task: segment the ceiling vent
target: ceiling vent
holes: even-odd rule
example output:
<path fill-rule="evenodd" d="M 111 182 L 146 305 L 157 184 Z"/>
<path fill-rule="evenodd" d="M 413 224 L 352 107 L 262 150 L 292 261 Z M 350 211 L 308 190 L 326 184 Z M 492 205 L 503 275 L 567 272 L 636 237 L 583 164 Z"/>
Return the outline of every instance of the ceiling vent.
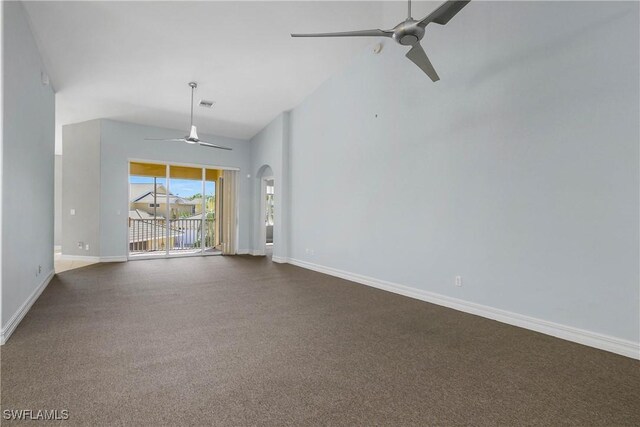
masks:
<path fill-rule="evenodd" d="M 204 108 L 211 108 L 213 107 L 215 103 L 214 101 L 204 100 L 200 100 L 198 105 Z"/>

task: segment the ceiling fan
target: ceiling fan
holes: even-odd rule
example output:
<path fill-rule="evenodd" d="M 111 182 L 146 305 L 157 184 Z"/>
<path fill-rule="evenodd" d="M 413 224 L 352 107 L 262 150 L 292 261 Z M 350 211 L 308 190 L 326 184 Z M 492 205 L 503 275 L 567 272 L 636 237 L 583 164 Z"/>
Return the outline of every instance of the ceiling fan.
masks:
<path fill-rule="evenodd" d="M 197 82 L 191 82 L 187 84 L 191 87 L 191 116 L 190 131 L 188 135 L 182 138 L 164 139 L 145 138 L 145 140 L 166 141 L 170 141 L 185 142 L 189 144 L 197 144 L 208 147 L 226 150 L 232 150 L 231 148 L 210 143 L 210 142 L 203 141 L 198 138 L 196 126 L 193 123 L 193 107 L 194 91 L 197 86 Z"/>
<path fill-rule="evenodd" d="M 439 77 L 420 44 L 420 40 L 424 37 L 426 26 L 431 23 L 443 25 L 447 24 L 460 10 L 468 4 L 471 0 L 451 0 L 447 1 L 441 5 L 433 12 L 422 19 L 418 20 L 414 20 L 411 15 L 411 0 L 408 0 L 408 15 L 407 19 L 397 25 L 393 29 L 387 30 L 376 29 L 356 31 L 325 33 L 303 34 L 291 34 L 292 37 L 345 37 L 358 36 L 387 37 L 391 38 L 401 45 L 412 46 L 406 56 L 426 73 L 434 82 L 439 80 Z"/>

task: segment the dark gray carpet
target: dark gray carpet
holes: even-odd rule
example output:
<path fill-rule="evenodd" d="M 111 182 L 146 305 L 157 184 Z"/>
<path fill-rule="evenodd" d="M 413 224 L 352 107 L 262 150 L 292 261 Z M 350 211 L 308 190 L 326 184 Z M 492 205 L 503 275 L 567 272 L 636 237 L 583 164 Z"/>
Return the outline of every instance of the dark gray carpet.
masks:
<path fill-rule="evenodd" d="M 2 409 L 69 409 L 70 417 L 66 424 L 91 425 L 548 425 L 640 425 L 640 365 L 638 361 L 291 266 L 273 264 L 265 259 L 249 257 L 209 257 L 139 261 L 120 264 L 100 264 L 62 273 L 53 280 L 2 350 Z"/>

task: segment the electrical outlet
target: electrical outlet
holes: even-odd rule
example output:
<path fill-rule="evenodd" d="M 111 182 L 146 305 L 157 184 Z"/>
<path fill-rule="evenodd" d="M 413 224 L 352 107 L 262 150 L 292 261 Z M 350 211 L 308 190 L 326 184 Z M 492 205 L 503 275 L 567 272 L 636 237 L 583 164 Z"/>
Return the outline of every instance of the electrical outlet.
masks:
<path fill-rule="evenodd" d="M 76 214 L 76 210 L 72 208 L 71 210 L 70 208 L 70 215 L 72 215 L 72 216 Z"/>
<path fill-rule="evenodd" d="M 77 244 L 78 248 L 81 249 L 84 247 L 84 243 L 80 241 L 78 241 Z"/>
<path fill-rule="evenodd" d="M 42 268 L 40 264 L 38 267 L 38 274 L 41 274 L 42 270 Z"/>
<path fill-rule="evenodd" d="M 89 251 L 89 246 L 88 242 L 85 246 L 85 250 L 88 251 Z"/>
<path fill-rule="evenodd" d="M 462 277 L 460 276 L 455 276 L 455 286 L 457 287 L 461 287 L 462 285 Z"/>

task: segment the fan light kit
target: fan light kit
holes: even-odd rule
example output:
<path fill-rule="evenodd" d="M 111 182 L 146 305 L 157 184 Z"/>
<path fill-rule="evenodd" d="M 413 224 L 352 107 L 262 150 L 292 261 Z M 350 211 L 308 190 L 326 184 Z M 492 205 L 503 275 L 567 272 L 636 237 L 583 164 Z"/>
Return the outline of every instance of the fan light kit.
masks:
<path fill-rule="evenodd" d="M 197 87 L 197 82 L 189 82 L 188 84 L 191 89 L 191 104 L 190 127 L 190 131 L 188 135 L 182 138 L 164 139 L 145 138 L 145 140 L 185 142 L 189 144 L 196 144 L 207 147 L 220 149 L 227 150 L 232 150 L 231 148 L 217 145 L 212 143 L 203 141 L 198 138 L 197 129 L 193 122 L 193 114 L 194 96 L 194 92 Z"/>
<path fill-rule="evenodd" d="M 397 25 L 393 29 L 387 30 L 378 29 L 329 33 L 301 34 L 291 34 L 292 37 L 349 37 L 356 36 L 387 37 L 391 38 L 399 44 L 411 47 L 406 56 L 434 81 L 438 81 L 439 77 L 427 56 L 420 43 L 425 34 L 425 29 L 428 24 L 433 23 L 441 25 L 445 25 L 463 8 L 472 0 L 451 0 L 447 1 L 440 6 L 433 12 L 422 19 L 418 20 L 414 20 L 411 15 L 411 0 L 408 0 L 408 12 L 407 19 Z"/>

